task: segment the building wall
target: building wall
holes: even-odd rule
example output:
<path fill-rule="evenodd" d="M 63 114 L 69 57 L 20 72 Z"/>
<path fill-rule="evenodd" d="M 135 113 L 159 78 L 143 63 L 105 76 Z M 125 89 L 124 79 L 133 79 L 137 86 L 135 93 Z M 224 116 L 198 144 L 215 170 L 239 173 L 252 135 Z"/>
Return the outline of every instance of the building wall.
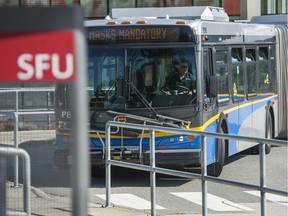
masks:
<path fill-rule="evenodd" d="M 260 16 L 261 14 L 261 9 L 260 4 L 261 6 L 261 0 L 255 0 L 251 1 L 247 0 L 241 0 L 240 7 L 240 12 L 242 21 L 243 20 L 249 20 L 254 16 Z"/>
<path fill-rule="evenodd" d="M 111 8 L 128 7 L 128 8 L 139 7 L 162 7 L 185 6 L 213 6 L 224 7 L 229 16 L 233 19 L 242 19 L 240 15 L 240 2 L 248 0 L 0 0 L 0 6 L 23 6 L 32 5 L 47 6 L 66 5 L 70 5 L 77 4 L 82 6 L 84 10 L 85 16 L 88 19 L 103 18 L 107 15 Z M 253 10 L 259 10 L 261 7 L 261 14 L 265 15 L 268 14 L 273 14 L 288 13 L 287 4 L 287 0 L 258 0 L 255 2 L 261 1 L 261 3 L 254 4 L 255 0 L 248 1 L 256 7 L 248 8 L 250 7 L 244 8 L 248 11 L 242 9 L 242 13 Z"/>

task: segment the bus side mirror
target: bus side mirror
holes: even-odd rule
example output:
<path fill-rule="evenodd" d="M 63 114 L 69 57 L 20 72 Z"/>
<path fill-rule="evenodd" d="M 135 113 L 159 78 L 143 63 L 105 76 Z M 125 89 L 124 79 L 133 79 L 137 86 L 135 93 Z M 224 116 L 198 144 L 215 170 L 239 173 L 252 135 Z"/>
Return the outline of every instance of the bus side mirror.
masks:
<path fill-rule="evenodd" d="M 212 98 L 218 97 L 217 96 L 217 81 L 216 83 L 217 77 L 215 76 L 207 76 L 206 79 L 206 87 L 207 97 Z"/>

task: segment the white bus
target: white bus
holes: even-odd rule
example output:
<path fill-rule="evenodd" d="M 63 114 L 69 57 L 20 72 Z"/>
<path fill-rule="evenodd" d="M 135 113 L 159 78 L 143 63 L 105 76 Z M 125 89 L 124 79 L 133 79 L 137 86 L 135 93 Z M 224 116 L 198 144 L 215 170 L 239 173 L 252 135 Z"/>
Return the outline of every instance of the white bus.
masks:
<path fill-rule="evenodd" d="M 229 18 L 222 8 L 212 7 L 177 7 L 173 8 L 131 8 L 113 9 L 104 20 L 85 21 L 89 51 L 88 84 L 90 95 L 90 144 L 92 165 L 103 166 L 105 162 L 104 142 L 105 138 L 104 130 L 107 121 L 123 121 L 144 124 L 151 124 L 205 131 L 250 136 L 273 138 L 281 134 L 287 134 L 287 130 L 278 119 L 287 119 L 287 89 L 285 93 L 282 88 L 287 88 L 287 79 L 280 78 L 287 74 L 287 47 L 279 51 L 287 39 L 287 27 L 281 27 L 285 34 L 281 35 L 277 32 L 278 27 L 273 25 L 229 22 Z M 183 168 L 200 166 L 201 144 L 200 137 L 162 133 L 156 133 L 156 165 L 166 167 L 176 166 Z M 114 132 L 111 142 L 112 146 L 112 158 L 131 162 L 149 164 L 149 135 L 145 132 L 127 129 Z M 207 138 L 207 163 L 210 164 L 209 174 L 219 176 L 224 165 L 225 158 L 252 147 L 258 152 L 258 148 L 249 143 Z M 58 131 L 57 140 L 56 162 L 64 161 L 68 158 L 69 136 L 61 125 Z M 266 145 L 266 153 L 270 152 L 271 146 Z M 61 111 L 64 107 L 55 108 Z M 57 94 L 63 95 L 64 91 Z M 66 119 L 60 118 L 62 122 Z"/>

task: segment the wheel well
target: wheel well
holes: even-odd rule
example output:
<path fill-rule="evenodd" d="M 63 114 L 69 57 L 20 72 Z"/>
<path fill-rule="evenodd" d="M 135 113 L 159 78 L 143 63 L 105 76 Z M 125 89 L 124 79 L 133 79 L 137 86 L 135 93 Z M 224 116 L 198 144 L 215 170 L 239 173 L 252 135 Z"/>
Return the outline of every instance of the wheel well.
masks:
<path fill-rule="evenodd" d="M 226 120 L 223 120 L 221 123 L 221 127 L 223 131 L 223 133 L 228 134 L 228 126 Z M 225 157 L 228 157 L 229 153 L 229 140 L 225 140 Z"/>
<path fill-rule="evenodd" d="M 269 111 L 270 117 L 271 115 L 272 123 L 272 137 L 275 137 L 275 120 L 274 111 L 272 106 L 270 106 Z"/>

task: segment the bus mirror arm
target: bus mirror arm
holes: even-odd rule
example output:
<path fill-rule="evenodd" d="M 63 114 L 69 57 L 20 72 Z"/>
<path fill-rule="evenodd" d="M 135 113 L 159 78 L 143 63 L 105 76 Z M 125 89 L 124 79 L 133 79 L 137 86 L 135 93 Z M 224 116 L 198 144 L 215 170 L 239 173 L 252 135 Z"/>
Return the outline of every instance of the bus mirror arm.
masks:
<path fill-rule="evenodd" d="M 206 87 L 207 97 L 212 98 L 218 97 L 217 96 L 217 77 L 213 75 L 209 76 L 207 76 L 206 79 Z"/>

